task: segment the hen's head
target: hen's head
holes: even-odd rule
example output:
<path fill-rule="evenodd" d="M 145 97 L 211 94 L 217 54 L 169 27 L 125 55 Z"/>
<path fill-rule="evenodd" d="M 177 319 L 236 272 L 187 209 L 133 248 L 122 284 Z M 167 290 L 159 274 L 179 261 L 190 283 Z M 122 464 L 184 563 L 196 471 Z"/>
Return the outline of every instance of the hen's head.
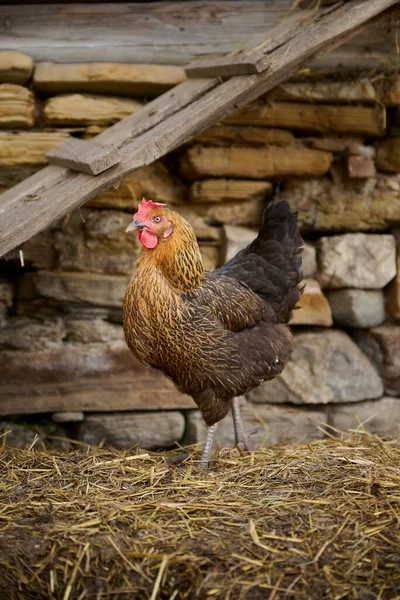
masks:
<path fill-rule="evenodd" d="M 126 229 L 126 232 L 137 231 L 139 241 L 145 248 L 152 249 L 156 247 L 160 242 L 168 239 L 173 232 L 173 224 L 170 218 L 170 212 L 164 208 L 166 204 L 154 202 L 150 200 L 146 201 L 144 197 L 138 207 L 138 212 L 133 215 L 133 220 Z"/>

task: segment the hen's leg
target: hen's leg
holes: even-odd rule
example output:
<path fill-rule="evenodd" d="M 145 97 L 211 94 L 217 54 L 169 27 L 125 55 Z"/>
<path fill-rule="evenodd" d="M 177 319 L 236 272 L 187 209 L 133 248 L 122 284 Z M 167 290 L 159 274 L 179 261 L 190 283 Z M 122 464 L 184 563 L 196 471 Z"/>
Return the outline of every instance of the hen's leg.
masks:
<path fill-rule="evenodd" d="M 207 468 L 209 463 L 209 459 L 211 452 L 214 438 L 218 423 L 216 423 L 208 427 L 206 440 L 205 443 L 199 466 L 202 468 Z"/>
<path fill-rule="evenodd" d="M 235 437 L 235 444 L 236 446 L 240 445 L 246 452 L 251 452 L 251 447 L 249 443 L 247 435 L 244 430 L 240 412 L 239 398 L 234 398 L 231 402 L 234 427 Z"/>

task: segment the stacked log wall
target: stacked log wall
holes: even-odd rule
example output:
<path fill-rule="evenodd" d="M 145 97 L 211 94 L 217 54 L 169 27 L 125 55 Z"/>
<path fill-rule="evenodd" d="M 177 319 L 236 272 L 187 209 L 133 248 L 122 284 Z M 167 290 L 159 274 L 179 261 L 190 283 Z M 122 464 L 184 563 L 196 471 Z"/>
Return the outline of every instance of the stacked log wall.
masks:
<path fill-rule="evenodd" d="M 246 427 L 257 430 L 252 443 L 272 443 L 291 437 L 311 441 L 338 430 L 361 427 L 380 435 L 398 435 L 400 419 L 400 79 L 382 74 L 370 77 L 326 74 L 324 78 L 310 77 L 288 82 L 209 129 L 169 156 L 138 171 L 27 242 L 20 251 L 0 261 L 0 427 L 8 431 L 8 443 L 30 444 L 36 431 L 42 440 L 63 437 L 90 443 L 104 442 L 118 446 L 168 447 L 177 442 L 197 442 L 204 438 L 204 425 L 192 400 L 180 394 L 168 380 L 136 362 L 124 345 L 120 306 L 139 248 L 133 237 L 126 237 L 125 229 L 142 196 L 167 203 L 186 217 L 194 227 L 206 268 L 212 271 L 255 238 L 264 206 L 279 198 L 286 199 L 297 210 L 305 243 L 304 260 L 305 291 L 293 318 L 294 348 L 292 358 L 282 375 L 242 398 Z M 31 58 L 15 53 L 0 53 L 0 188 L 5 190 L 46 165 L 45 153 L 70 136 L 89 139 L 186 77 L 181 67 L 90 64 L 73 65 L 33 64 Z M 221 445 L 234 439 L 228 419 L 218 433 Z"/>

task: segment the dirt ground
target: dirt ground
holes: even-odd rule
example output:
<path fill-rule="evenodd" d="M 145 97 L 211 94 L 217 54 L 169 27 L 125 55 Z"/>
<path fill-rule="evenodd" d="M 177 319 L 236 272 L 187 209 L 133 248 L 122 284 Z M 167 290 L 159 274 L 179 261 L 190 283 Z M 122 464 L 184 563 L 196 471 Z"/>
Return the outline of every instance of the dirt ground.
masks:
<path fill-rule="evenodd" d="M 223 450 L 214 456 L 210 471 L 197 469 L 199 454 L 192 449 L 156 454 L 138 450 L 126 452 L 89 448 L 67 453 L 3 448 L 0 457 L 0 600 L 49 598 L 63 600 L 125 598 L 142 600 L 208 598 L 232 600 L 324 599 L 391 600 L 400 599 L 400 443 L 363 435 L 351 438 L 325 440 L 306 445 L 278 445 L 243 456 L 236 450 Z"/>

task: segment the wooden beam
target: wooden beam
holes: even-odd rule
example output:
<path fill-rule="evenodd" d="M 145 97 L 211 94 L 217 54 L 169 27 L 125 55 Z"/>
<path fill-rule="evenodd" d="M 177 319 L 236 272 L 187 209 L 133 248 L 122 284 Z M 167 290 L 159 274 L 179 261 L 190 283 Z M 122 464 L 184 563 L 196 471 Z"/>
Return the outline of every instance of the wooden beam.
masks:
<path fill-rule="evenodd" d="M 202 56 L 227 54 L 242 40 L 249 38 L 257 33 L 261 34 L 279 23 L 294 4 L 294 0 L 215 0 L 211 2 L 203 0 L 192 0 L 188 2 L 167 0 L 141 3 L 126 2 L 110 5 L 98 2 L 70 5 L 59 3 L 17 6 L 15 2 L 0 3 L 0 22 L 11 24 L 2 30 L 0 47 L 5 50 L 22 52 L 32 57 L 34 61 L 53 61 L 58 63 L 95 62 L 99 60 L 99 52 L 108 62 L 184 65 Z M 396 50 L 396 29 L 400 13 L 400 7 L 392 15 L 368 26 L 368 29 L 330 54 L 316 57 L 309 65 L 312 69 L 362 69 L 396 68 L 398 61 Z M 110 27 L 110 9 L 112 13 L 112 27 Z M 315 7 L 316 1 L 312 0 L 311 9 Z"/>
<path fill-rule="evenodd" d="M 397 2 L 397 0 L 352 0 L 321 19 L 315 18 L 308 21 L 297 35 L 281 45 L 270 53 L 270 68 L 263 73 L 232 78 L 224 83 L 213 80 L 195 80 L 183 83 L 146 106 L 143 110 L 117 124 L 94 139 L 101 143 L 115 143 L 120 149 L 122 157 L 120 163 L 95 177 L 72 173 L 62 167 L 50 166 L 0 196 L 0 256 L 15 248 L 59 218 L 82 204 L 133 171 L 158 159 L 210 126 L 226 117 L 233 109 L 238 108 L 262 95 L 291 76 L 326 47 L 338 43 L 363 24 Z"/>
<path fill-rule="evenodd" d="M 112 145 L 104 145 L 91 141 L 86 141 L 75 138 L 70 138 L 63 142 L 47 153 L 47 157 L 49 164 L 61 166 L 70 169 L 92 175 L 97 175 L 115 165 L 120 161 L 121 157 L 119 149 Z"/>

